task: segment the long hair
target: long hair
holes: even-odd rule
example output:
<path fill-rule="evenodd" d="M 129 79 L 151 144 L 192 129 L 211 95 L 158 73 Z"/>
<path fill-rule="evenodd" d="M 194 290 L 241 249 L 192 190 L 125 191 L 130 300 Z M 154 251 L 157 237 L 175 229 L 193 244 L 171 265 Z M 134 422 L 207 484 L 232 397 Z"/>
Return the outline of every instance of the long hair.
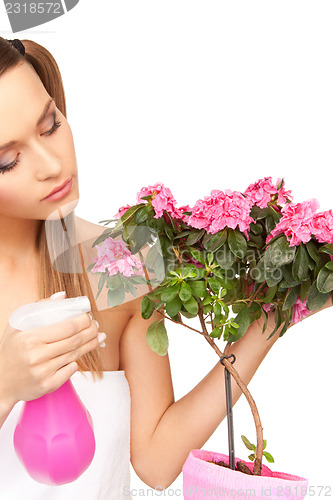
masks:
<path fill-rule="evenodd" d="M 53 266 L 49 251 L 52 246 L 57 247 L 57 253 L 61 259 L 65 259 L 67 247 L 63 227 L 70 229 L 71 234 L 76 234 L 74 211 L 61 219 L 61 224 L 57 221 L 48 221 L 48 227 L 46 233 L 45 221 L 42 221 L 37 234 L 37 246 L 40 255 L 39 270 L 39 299 L 43 299 L 58 291 L 65 290 L 67 298 L 85 295 L 89 297 L 92 307 L 91 312 L 93 316 L 97 311 L 91 287 L 85 275 L 81 272 L 83 266 L 75 267 L 80 261 L 80 255 L 76 245 L 69 253 L 63 269 L 72 272 L 61 272 L 61 265 Z M 7 40 L 0 36 L 0 77 L 6 71 L 23 62 L 30 64 L 37 73 L 47 92 L 55 101 L 57 107 L 66 118 L 66 105 L 64 87 L 59 68 L 51 53 L 42 46 L 32 40 L 21 40 L 25 48 L 24 56 Z M 103 378 L 102 363 L 99 348 L 98 348 L 82 356 L 77 360 L 79 371 L 91 371 L 94 380 Z M 63 253 L 59 249 L 59 245 L 63 245 Z M 68 263 L 69 256 L 72 262 Z"/>

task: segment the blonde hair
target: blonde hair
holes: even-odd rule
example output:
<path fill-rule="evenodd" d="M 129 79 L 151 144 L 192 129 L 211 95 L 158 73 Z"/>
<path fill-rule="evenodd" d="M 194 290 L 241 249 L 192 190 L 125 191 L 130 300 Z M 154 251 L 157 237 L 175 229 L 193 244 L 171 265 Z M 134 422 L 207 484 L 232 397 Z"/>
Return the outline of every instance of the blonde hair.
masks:
<path fill-rule="evenodd" d="M 53 293 L 64 290 L 67 298 L 85 295 L 89 297 L 92 308 L 91 312 L 93 316 L 97 311 L 93 293 L 86 274 L 82 273 L 83 264 L 81 251 L 75 246 L 67 256 L 66 263 L 66 243 L 63 230 L 58 221 L 48 221 L 48 231 L 46 236 L 45 220 L 42 220 L 37 235 L 37 246 L 40 254 L 39 275 L 39 299 L 48 298 Z M 32 40 L 21 40 L 25 48 L 25 55 L 21 54 L 8 40 L 0 37 L 0 77 L 5 71 L 15 67 L 22 62 L 30 64 L 35 70 L 49 95 L 54 99 L 57 107 L 66 118 L 66 104 L 63 83 L 59 68 L 51 53 L 42 46 Z M 101 356 L 98 348 L 82 356 L 77 360 L 79 371 L 90 371 L 94 379 L 103 377 Z M 64 267 L 53 266 L 49 255 L 50 245 L 58 246 L 57 255 L 65 263 Z M 75 234 L 75 220 L 74 211 L 61 219 L 61 224 Z M 70 270 L 72 272 L 61 272 L 56 268 Z M 63 247 L 63 252 L 59 251 L 59 245 Z M 81 261 L 82 265 L 76 266 Z M 70 256 L 71 262 L 67 262 Z"/>

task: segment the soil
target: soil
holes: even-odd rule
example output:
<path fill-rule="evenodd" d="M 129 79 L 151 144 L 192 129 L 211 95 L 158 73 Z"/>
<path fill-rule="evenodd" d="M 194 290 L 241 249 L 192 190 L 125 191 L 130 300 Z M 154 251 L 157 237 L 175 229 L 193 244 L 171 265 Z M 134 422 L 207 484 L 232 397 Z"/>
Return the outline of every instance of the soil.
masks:
<path fill-rule="evenodd" d="M 253 475 L 253 473 L 247 466 L 244 462 L 240 461 L 238 461 L 235 467 L 237 471 L 242 472 L 249 475 Z M 230 468 L 229 464 L 222 461 L 206 461 L 210 463 L 211 463 L 228 468 Z"/>

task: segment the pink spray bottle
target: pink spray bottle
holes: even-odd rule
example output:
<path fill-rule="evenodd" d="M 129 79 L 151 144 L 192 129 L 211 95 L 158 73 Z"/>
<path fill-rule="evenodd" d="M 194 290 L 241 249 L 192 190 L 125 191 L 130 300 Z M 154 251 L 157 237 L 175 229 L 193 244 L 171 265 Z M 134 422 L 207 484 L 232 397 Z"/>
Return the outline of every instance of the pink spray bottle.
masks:
<path fill-rule="evenodd" d="M 50 485 L 60 485 L 74 481 L 88 468 L 94 456 L 95 450 L 95 442 L 92 419 L 90 414 L 83 404 L 74 388 L 69 378 L 63 385 L 56 390 L 37 399 L 25 402 L 22 408 L 14 434 L 14 447 L 18 457 L 31 477 L 38 482 Z M 74 297 L 61 300 L 37 302 L 24 305 L 15 310 L 9 318 L 9 323 L 13 328 L 23 331 L 50 325 L 82 314 L 91 310 L 90 302 L 87 296 Z"/>

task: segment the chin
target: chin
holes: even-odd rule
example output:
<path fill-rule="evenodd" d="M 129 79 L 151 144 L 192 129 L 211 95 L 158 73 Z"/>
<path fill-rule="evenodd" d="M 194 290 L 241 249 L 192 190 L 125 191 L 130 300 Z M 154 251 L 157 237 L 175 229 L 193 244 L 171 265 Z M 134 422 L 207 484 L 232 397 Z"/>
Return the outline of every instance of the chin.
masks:
<path fill-rule="evenodd" d="M 58 206 L 50 213 L 46 219 L 46 221 L 49 220 L 58 220 L 65 217 L 75 209 L 79 201 L 79 197 L 75 198 L 75 199 L 65 203 L 60 200 Z"/>

